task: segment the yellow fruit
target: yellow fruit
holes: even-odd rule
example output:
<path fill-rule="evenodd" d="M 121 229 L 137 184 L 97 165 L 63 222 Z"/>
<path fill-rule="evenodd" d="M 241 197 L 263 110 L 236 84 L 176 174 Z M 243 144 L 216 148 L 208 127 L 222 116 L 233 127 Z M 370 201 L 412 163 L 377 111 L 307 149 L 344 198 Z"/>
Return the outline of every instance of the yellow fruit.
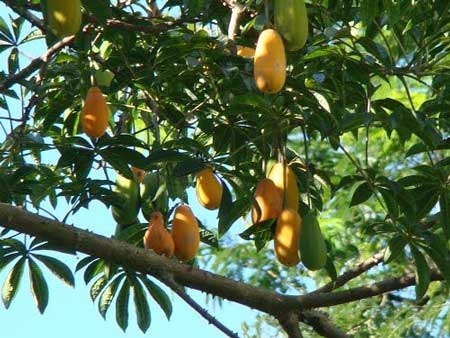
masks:
<path fill-rule="evenodd" d="M 252 219 L 253 223 L 256 223 L 268 220 L 273 218 L 277 218 L 280 213 L 282 209 L 282 198 L 277 188 L 272 180 L 268 179 L 263 179 L 258 182 L 255 192 L 254 198 L 259 207 L 261 213 L 258 218 L 258 211 L 255 205 L 252 209 Z"/>
<path fill-rule="evenodd" d="M 299 196 L 296 176 L 290 167 L 286 166 L 284 170 L 283 163 L 276 163 L 272 168 L 268 176 L 274 183 L 284 200 L 284 208 L 288 208 L 297 211 L 299 202 Z"/>
<path fill-rule="evenodd" d="M 262 92 L 273 93 L 277 93 L 283 88 L 286 78 L 286 57 L 283 42 L 280 35 L 274 29 L 266 29 L 260 34 L 255 51 L 254 62 L 254 76 L 257 88 Z"/>
<path fill-rule="evenodd" d="M 255 49 L 250 47 L 242 46 L 238 45 L 237 48 L 237 55 L 246 58 L 253 58 L 255 54 Z"/>
<path fill-rule="evenodd" d="M 206 168 L 198 173 L 196 176 L 196 193 L 199 203 L 204 207 L 208 209 L 213 210 L 219 208 L 221 203 L 223 191 L 223 187 L 221 181 L 215 176 L 213 172 L 210 168 Z"/>
<path fill-rule="evenodd" d="M 301 225 L 301 219 L 297 211 L 290 209 L 284 209 L 279 216 L 277 221 L 274 239 L 274 247 L 277 259 L 283 264 L 287 266 L 292 266 L 296 265 L 300 262 L 300 258 L 298 254 L 298 244 Z"/>
<path fill-rule="evenodd" d="M 88 91 L 84 105 L 81 115 L 81 122 L 83 130 L 88 136 L 93 137 L 101 137 L 105 132 L 108 125 L 109 117 L 109 110 L 105 99 L 101 91 L 98 87 L 92 87 Z"/>
<path fill-rule="evenodd" d="M 143 240 L 145 249 L 152 249 L 156 254 L 160 255 L 164 255 L 169 258 L 173 257 L 174 251 L 174 242 L 171 236 L 164 226 L 163 215 L 159 212 L 155 212 L 151 214 L 151 219 L 148 228 L 145 233 Z"/>
<path fill-rule="evenodd" d="M 194 258 L 198 251 L 200 241 L 199 226 L 197 220 L 188 205 L 180 205 L 175 210 L 172 222 L 172 236 L 175 246 L 175 256 L 182 261 L 188 261 Z"/>
<path fill-rule="evenodd" d="M 142 183 L 143 180 L 145 175 L 145 171 L 143 170 L 132 166 L 131 169 L 131 170 L 136 176 L 138 182 L 141 183 Z"/>
<path fill-rule="evenodd" d="M 61 38 L 72 35 L 76 34 L 79 30 L 81 25 L 81 20 L 82 16 L 81 11 L 81 4 L 80 0 L 47 0 L 47 12 L 48 22 L 50 27 L 52 31 L 57 37 Z"/>

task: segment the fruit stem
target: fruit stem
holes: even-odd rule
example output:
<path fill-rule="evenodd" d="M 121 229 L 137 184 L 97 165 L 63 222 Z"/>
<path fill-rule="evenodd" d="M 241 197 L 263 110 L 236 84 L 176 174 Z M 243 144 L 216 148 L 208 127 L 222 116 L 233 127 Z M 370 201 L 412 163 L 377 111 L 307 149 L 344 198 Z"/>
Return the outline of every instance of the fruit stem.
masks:
<path fill-rule="evenodd" d="M 269 2 L 269 0 L 265 0 L 265 28 L 270 28 L 271 24 L 270 19 Z"/>

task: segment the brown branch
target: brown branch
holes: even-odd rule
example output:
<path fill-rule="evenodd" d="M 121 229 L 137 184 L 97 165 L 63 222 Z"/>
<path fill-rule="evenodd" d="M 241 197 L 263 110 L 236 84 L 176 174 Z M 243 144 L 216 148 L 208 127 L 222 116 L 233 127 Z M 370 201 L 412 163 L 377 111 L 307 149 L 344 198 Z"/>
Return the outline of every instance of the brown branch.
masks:
<path fill-rule="evenodd" d="M 291 297 L 292 304 L 300 305 L 300 309 L 311 308 L 326 307 L 353 302 L 363 299 L 369 298 L 393 291 L 403 289 L 416 284 L 415 275 L 414 273 L 408 273 L 401 277 L 391 278 L 365 286 L 353 288 L 348 290 L 329 293 L 312 293 L 300 296 L 288 296 Z M 437 271 L 433 269 L 431 272 L 431 281 L 438 281 L 443 280 L 443 276 Z"/>
<path fill-rule="evenodd" d="M 74 40 L 76 36 L 70 36 L 65 38 L 58 42 L 47 50 L 43 55 L 31 61 L 31 62 L 28 66 L 24 68 L 19 72 L 11 75 L 4 80 L 0 82 L 0 93 L 1 93 L 8 89 L 13 85 L 24 80 L 32 74 L 52 57 L 56 53 L 63 48 L 71 44 Z"/>
<path fill-rule="evenodd" d="M 42 31 L 45 31 L 45 26 L 44 21 L 40 19 L 29 11 L 23 8 L 22 8 L 15 3 L 17 1 L 6 0 L 2 0 L 2 3 L 3 2 L 15 12 L 19 15 L 27 20 Z"/>
<path fill-rule="evenodd" d="M 368 259 L 360 263 L 355 267 L 344 273 L 336 279 L 336 281 L 331 282 L 313 291 L 315 293 L 329 292 L 340 287 L 344 285 L 351 280 L 359 276 L 367 271 L 373 267 L 383 262 L 384 256 L 384 251 L 380 251 Z"/>
<path fill-rule="evenodd" d="M 281 326 L 285 331 L 288 335 L 289 338 L 301 338 L 303 337 L 300 330 L 299 325 L 299 319 L 297 314 L 290 312 L 286 314 L 281 316 L 280 315 L 279 322 Z"/>
<path fill-rule="evenodd" d="M 213 316 L 205 309 L 198 304 L 195 300 L 186 293 L 183 287 L 182 287 L 170 278 L 160 279 L 165 284 L 171 289 L 182 299 L 198 313 L 211 324 L 213 325 L 221 331 L 226 335 L 231 338 L 239 338 L 239 336 L 228 328 Z"/>
<path fill-rule="evenodd" d="M 326 315 L 318 311 L 314 310 L 308 310 L 306 311 L 302 311 L 299 316 L 300 320 L 305 323 L 309 325 L 318 333 L 324 337 L 335 338 L 347 338 L 352 337 L 346 333 L 342 331 L 334 325 Z"/>
<path fill-rule="evenodd" d="M 315 323 L 314 329 L 320 329 L 332 331 L 330 323 L 316 313 L 305 311 L 313 308 L 331 306 L 355 301 L 379 295 L 388 292 L 405 288 L 415 284 L 415 276 L 412 272 L 401 277 L 388 279 L 369 285 L 347 290 L 328 293 L 314 293 L 298 296 L 288 296 L 233 280 L 222 276 L 173 261 L 127 243 L 95 234 L 34 214 L 22 209 L 8 204 L 0 203 L 0 224 L 4 227 L 49 241 L 67 249 L 81 252 L 113 262 L 136 271 L 151 275 L 163 281 L 169 275 L 177 283 L 186 287 L 205 292 L 243 305 L 266 313 L 278 318 L 284 313 L 295 311 L 299 317 L 309 323 Z M 442 274 L 432 269 L 431 274 L 431 281 L 442 280 Z"/>

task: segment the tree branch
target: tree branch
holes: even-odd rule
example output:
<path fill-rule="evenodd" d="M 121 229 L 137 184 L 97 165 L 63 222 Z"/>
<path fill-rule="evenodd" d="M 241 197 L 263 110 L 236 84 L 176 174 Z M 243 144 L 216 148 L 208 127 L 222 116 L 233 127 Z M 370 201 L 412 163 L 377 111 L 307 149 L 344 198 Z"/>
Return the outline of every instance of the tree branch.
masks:
<path fill-rule="evenodd" d="M 221 331 L 226 335 L 231 338 L 239 338 L 239 336 L 228 328 L 213 316 L 209 314 L 207 310 L 202 307 L 191 297 L 186 293 L 184 289 L 171 278 L 167 278 L 162 282 L 165 284 L 171 289 L 182 299 L 198 313 L 211 324 L 213 325 Z"/>
<path fill-rule="evenodd" d="M 311 326 L 318 333 L 324 337 L 335 338 L 347 338 L 352 337 L 346 333 L 342 331 L 334 325 L 326 315 L 318 311 L 312 310 L 308 310 L 306 311 L 302 311 L 299 316 L 300 320 L 305 323 Z"/>
<path fill-rule="evenodd" d="M 390 278 L 377 283 L 347 290 L 328 293 L 311 293 L 299 296 L 288 296 L 233 280 L 213 273 L 182 264 L 124 242 L 102 236 L 70 226 L 61 223 L 4 203 L 0 203 L 0 224 L 4 227 L 49 241 L 67 249 L 81 252 L 110 261 L 140 272 L 151 275 L 163 282 L 169 276 L 177 283 L 186 287 L 205 292 L 243 305 L 266 313 L 278 318 L 284 314 L 294 311 L 299 317 L 319 332 L 340 332 L 340 337 L 345 337 L 344 333 L 333 327 L 331 323 L 315 312 L 305 311 L 313 308 L 331 306 L 355 301 L 411 286 L 416 283 L 414 274 L 410 273 L 398 278 Z M 431 270 L 431 281 L 442 280 L 442 275 L 435 270 Z"/>
<path fill-rule="evenodd" d="M 314 293 L 318 293 L 329 292 L 340 287 L 344 285 L 351 280 L 359 276 L 367 271 L 373 267 L 379 264 L 383 261 L 384 257 L 384 251 L 380 251 L 368 259 L 360 263 L 355 267 L 346 272 L 337 278 L 336 281 L 331 282 L 313 291 Z"/>
<path fill-rule="evenodd" d="M 16 4 L 16 1 L 8 0 L 2 0 L 2 2 L 3 2 L 19 15 L 27 20 L 42 31 L 45 31 L 45 26 L 44 21 L 40 19 L 29 11 Z"/>
<path fill-rule="evenodd" d="M 13 85 L 24 80 L 39 68 L 50 59 L 53 55 L 66 46 L 70 45 L 74 40 L 76 36 L 70 36 L 65 38 L 58 42 L 50 48 L 41 56 L 31 61 L 31 62 L 28 66 L 24 68 L 19 72 L 11 75 L 4 80 L 0 82 L 0 93 L 1 93 L 8 89 Z"/>
<path fill-rule="evenodd" d="M 299 320 L 298 315 L 292 312 L 286 313 L 288 314 L 283 315 L 278 319 L 280 324 L 285 331 L 288 335 L 289 338 L 303 338 L 299 326 Z"/>

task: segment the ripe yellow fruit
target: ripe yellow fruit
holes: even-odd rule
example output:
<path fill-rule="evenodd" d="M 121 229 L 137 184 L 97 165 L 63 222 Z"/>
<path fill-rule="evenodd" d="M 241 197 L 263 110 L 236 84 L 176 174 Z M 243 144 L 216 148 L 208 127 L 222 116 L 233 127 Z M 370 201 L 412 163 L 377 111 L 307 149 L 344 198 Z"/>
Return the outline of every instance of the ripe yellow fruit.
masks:
<path fill-rule="evenodd" d="M 276 163 L 272 168 L 268 176 L 274 183 L 278 190 L 284 201 L 284 208 L 288 208 L 297 211 L 299 203 L 299 195 L 296 176 L 292 169 L 288 166 L 284 167 L 282 163 Z"/>
<path fill-rule="evenodd" d="M 281 36 L 274 29 L 266 29 L 259 36 L 255 52 L 254 61 L 254 76 L 257 88 L 262 92 L 273 93 L 277 93 L 283 88 L 286 78 L 286 59 L 285 50 Z"/>
<path fill-rule="evenodd" d="M 223 187 L 221 181 L 215 176 L 211 168 L 206 168 L 199 172 L 196 176 L 196 192 L 197 198 L 200 204 L 204 207 L 208 209 L 213 210 L 219 208 L 221 203 L 223 191 Z"/>
<path fill-rule="evenodd" d="M 295 266 L 301 261 L 298 252 L 298 244 L 301 225 L 302 221 L 298 212 L 292 209 L 284 209 L 279 216 L 277 221 L 274 239 L 274 247 L 277 259 L 283 264 L 287 266 Z"/>
<path fill-rule="evenodd" d="M 50 27 L 52 31 L 57 37 L 61 38 L 75 34 L 80 30 L 82 16 L 81 9 L 81 4 L 80 0 L 47 0 L 47 12 L 48 22 Z"/>
<path fill-rule="evenodd" d="M 175 246 L 175 256 L 182 261 L 188 261 L 194 258 L 198 252 L 200 240 L 199 227 L 197 220 L 189 206 L 185 205 L 180 205 L 175 210 L 172 222 L 172 236 Z"/>
<path fill-rule="evenodd" d="M 145 171 L 141 169 L 131 166 L 131 170 L 136 176 L 138 182 L 141 183 L 142 183 L 143 180 L 145 175 Z"/>
<path fill-rule="evenodd" d="M 164 226 L 164 222 L 163 215 L 159 212 L 152 213 L 148 228 L 145 233 L 143 240 L 145 248 L 153 250 L 156 254 L 160 255 L 164 255 L 169 258 L 173 257 L 174 251 L 174 242 L 170 234 Z"/>
<path fill-rule="evenodd" d="M 253 58 L 255 54 L 255 50 L 254 48 L 238 45 L 237 48 L 237 55 L 242 57 L 245 58 Z"/>
<path fill-rule="evenodd" d="M 272 180 L 266 178 L 259 181 L 256 188 L 254 198 L 259 207 L 261 213 L 258 218 L 258 211 L 255 205 L 252 209 L 252 219 L 253 223 L 256 223 L 268 220 L 273 218 L 277 218 L 280 213 L 282 209 L 282 198 L 277 188 Z"/>
<path fill-rule="evenodd" d="M 101 137 L 105 132 L 108 125 L 109 117 L 109 110 L 105 98 L 104 98 L 101 90 L 97 87 L 91 87 L 88 91 L 82 112 L 81 117 L 81 122 L 83 130 L 88 136 L 93 137 Z"/>

